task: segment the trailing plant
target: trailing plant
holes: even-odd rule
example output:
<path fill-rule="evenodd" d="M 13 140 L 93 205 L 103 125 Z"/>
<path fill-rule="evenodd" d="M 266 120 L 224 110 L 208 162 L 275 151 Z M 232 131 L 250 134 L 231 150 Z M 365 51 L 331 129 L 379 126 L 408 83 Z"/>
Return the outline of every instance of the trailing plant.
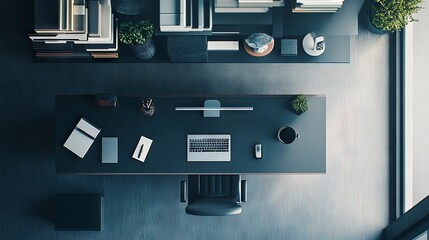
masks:
<path fill-rule="evenodd" d="M 153 36 L 154 28 L 152 23 L 147 20 L 142 20 L 144 21 L 134 22 L 127 22 L 120 24 L 119 31 L 119 38 L 120 42 L 129 45 L 142 44 L 146 42 L 147 40 Z"/>
<path fill-rule="evenodd" d="M 302 113 L 307 111 L 308 109 L 308 103 L 307 99 L 304 95 L 300 94 L 292 101 L 292 106 L 293 110 L 299 113 Z"/>
<path fill-rule="evenodd" d="M 373 25 L 377 28 L 386 31 L 393 32 L 397 30 L 401 30 L 404 26 L 411 22 L 419 21 L 412 16 L 423 8 L 420 5 L 423 0 L 374 0 L 370 11 L 370 20 Z"/>

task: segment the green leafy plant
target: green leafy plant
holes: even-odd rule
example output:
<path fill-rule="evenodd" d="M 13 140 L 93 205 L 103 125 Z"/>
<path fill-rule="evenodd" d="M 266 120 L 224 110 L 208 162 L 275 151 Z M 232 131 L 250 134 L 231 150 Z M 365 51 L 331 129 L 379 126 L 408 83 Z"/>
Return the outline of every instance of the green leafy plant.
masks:
<path fill-rule="evenodd" d="M 397 30 L 401 30 L 404 26 L 411 22 L 418 21 L 412 16 L 423 8 L 420 5 L 423 0 L 375 0 L 371 8 L 370 16 L 370 20 L 373 25 L 377 28 L 386 31 L 393 32 Z"/>
<path fill-rule="evenodd" d="M 303 95 L 301 94 L 299 95 L 293 99 L 292 104 L 292 106 L 293 110 L 299 113 L 302 113 L 307 111 L 308 109 L 308 103 L 307 98 Z"/>
<path fill-rule="evenodd" d="M 120 42 L 129 45 L 142 44 L 146 42 L 147 40 L 153 36 L 154 28 L 152 23 L 147 20 L 142 20 L 144 21 L 134 22 L 127 22 L 120 24 L 119 31 L 119 38 Z"/>

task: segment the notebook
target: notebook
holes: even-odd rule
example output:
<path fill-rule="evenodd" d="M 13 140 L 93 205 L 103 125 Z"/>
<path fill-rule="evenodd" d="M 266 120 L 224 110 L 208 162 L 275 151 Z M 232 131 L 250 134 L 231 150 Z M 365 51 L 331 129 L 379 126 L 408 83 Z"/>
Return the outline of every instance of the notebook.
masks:
<path fill-rule="evenodd" d="M 142 162 L 144 162 L 151 146 L 153 140 L 150 139 L 143 136 L 142 135 L 132 156 L 133 158 Z"/>
<path fill-rule="evenodd" d="M 88 122 L 85 118 L 81 118 L 80 120 L 66 141 L 63 146 L 70 150 L 72 152 L 81 158 L 83 158 L 86 154 L 89 149 L 97 136 L 99 134 L 100 130 Z"/>

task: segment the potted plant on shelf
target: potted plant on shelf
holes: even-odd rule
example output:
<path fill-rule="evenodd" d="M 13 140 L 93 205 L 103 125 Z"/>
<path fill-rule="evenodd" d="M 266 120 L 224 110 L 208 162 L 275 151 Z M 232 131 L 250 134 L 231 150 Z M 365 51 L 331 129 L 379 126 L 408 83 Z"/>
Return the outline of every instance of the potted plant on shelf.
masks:
<path fill-rule="evenodd" d="M 368 30 L 372 32 L 377 34 L 392 33 L 395 31 L 400 30 L 406 25 L 411 22 L 418 21 L 412 16 L 423 8 L 420 5 L 423 0 L 374 0 L 369 11 L 367 22 Z"/>
<path fill-rule="evenodd" d="M 293 99 L 291 104 L 292 110 L 295 114 L 300 115 L 308 110 L 308 101 L 306 97 L 302 94 L 301 94 L 293 98 Z"/>
<path fill-rule="evenodd" d="M 136 22 L 127 22 L 120 24 L 119 31 L 119 39 L 122 44 L 130 45 L 136 57 L 140 59 L 145 60 L 152 58 L 155 54 L 155 46 L 152 38 L 154 30 L 153 24 L 147 20 Z"/>

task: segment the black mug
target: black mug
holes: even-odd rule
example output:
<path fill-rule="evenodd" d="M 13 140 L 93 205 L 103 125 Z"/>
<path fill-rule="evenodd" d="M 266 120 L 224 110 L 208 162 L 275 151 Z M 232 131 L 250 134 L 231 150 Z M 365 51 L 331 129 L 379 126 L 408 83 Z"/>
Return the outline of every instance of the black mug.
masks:
<path fill-rule="evenodd" d="M 300 137 L 300 134 L 297 134 L 295 130 L 291 127 L 287 126 L 283 126 L 285 127 L 280 128 L 278 132 L 278 137 L 279 141 L 285 144 L 291 144 L 295 139 Z"/>

